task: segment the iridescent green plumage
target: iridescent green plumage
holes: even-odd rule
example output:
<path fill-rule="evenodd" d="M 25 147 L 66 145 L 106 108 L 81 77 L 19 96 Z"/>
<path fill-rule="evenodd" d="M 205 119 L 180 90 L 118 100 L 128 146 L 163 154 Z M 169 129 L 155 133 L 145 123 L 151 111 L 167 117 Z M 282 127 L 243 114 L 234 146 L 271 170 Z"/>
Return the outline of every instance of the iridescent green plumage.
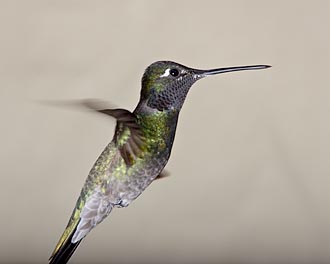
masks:
<path fill-rule="evenodd" d="M 66 263 L 82 239 L 111 212 L 113 207 L 126 207 L 141 194 L 144 189 L 160 174 L 169 159 L 174 139 L 179 113 L 190 88 L 196 81 L 208 75 L 231 71 L 267 68 L 263 65 L 223 68 L 205 71 L 193 69 L 173 62 L 161 61 L 152 64 L 146 70 L 142 79 L 142 87 L 140 100 L 133 113 L 123 109 L 97 109 L 97 111 L 111 116 L 117 119 L 115 134 L 112 140 L 99 157 L 92 168 L 84 185 L 68 224 L 50 259 L 50 263 Z"/>

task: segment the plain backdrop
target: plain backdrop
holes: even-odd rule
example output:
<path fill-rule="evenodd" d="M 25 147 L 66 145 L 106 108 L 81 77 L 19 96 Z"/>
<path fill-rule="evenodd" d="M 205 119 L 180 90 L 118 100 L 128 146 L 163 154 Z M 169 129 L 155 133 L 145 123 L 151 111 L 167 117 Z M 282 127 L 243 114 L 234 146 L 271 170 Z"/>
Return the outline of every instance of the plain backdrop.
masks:
<path fill-rule="evenodd" d="M 46 263 L 67 222 L 85 179 L 95 160 L 112 137 L 115 121 L 96 114 L 65 107 L 54 107 L 40 102 L 51 100 L 99 98 L 133 111 L 139 98 L 141 76 L 148 65 L 157 60 L 173 60 L 191 67 L 209 68 L 255 64 L 272 64 L 272 68 L 266 70 L 230 73 L 203 79 L 193 86 L 182 110 L 171 158 L 167 168 L 171 176 L 153 183 L 129 208 L 116 210 L 82 242 L 70 263 L 217 263 L 223 264 L 267 263 L 330 263 L 330 181 L 329 66 L 330 56 L 330 1 L 172 1 L 89 1 L 85 0 L 31 1 L 10 1 L 0 0 L 0 97 L 1 103 L 0 166 L 0 263 Z"/>

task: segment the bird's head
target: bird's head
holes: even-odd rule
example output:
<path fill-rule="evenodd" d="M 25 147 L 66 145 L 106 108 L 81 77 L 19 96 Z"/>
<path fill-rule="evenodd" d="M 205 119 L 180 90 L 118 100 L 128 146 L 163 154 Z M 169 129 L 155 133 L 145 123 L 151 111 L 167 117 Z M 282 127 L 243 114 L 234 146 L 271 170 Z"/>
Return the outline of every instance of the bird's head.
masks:
<path fill-rule="evenodd" d="M 148 107 L 159 110 L 157 111 L 175 110 L 179 111 L 183 104 L 187 94 L 192 85 L 198 80 L 207 76 L 217 74 L 234 71 L 262 69 L 271 67 L 267 65 L 241 66 L 237 67 L 220 68 L 208 70 L 202 70 L 190 68 L 172 61 L 158 61 L 150 65 L 145 71 L 142 80 L 141 100 L 145 101 Z"/>

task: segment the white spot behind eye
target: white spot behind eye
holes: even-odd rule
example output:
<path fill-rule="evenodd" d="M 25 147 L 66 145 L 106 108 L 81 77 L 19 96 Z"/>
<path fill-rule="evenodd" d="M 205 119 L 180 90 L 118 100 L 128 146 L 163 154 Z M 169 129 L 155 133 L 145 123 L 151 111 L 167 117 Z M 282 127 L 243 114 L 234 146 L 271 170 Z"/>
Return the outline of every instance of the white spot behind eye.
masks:
<path fill-rule="evenodd" d="M 169 76 L 170 72 L 170 69 L 169 68 L 165 70 L 164 74 L 163 74 L 159 77 L 165 77 Z"/>

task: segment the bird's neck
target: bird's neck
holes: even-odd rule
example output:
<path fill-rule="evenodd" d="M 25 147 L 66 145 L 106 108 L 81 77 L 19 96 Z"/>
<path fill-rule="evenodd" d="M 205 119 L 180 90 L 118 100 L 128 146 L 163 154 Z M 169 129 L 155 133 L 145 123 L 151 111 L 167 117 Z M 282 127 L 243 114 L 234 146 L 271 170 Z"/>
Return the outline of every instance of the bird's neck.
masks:
<path fill-rule="evenodd" d="M 177 123 L 178 119 L 179 111 L 160 111 L 150 108 L 144 103 L 140 102 L 134 111 L 135 116 L 136 114 L 138 124 L 140 125 L 143 131 L 145 137 L 148 139 L 149 143 L 155 146 L 162 146 L 171 149 L 174 139 Z"/>

